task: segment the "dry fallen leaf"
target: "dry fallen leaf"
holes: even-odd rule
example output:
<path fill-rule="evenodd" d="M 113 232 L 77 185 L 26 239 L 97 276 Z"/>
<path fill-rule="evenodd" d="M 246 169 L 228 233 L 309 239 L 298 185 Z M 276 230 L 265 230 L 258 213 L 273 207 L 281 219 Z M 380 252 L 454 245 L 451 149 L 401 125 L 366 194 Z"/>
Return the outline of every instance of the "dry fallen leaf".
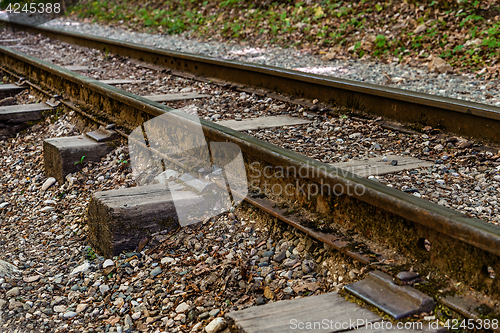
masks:
<path fill-rule="evenodd" d="M 264 297 L 266 297 L 268 299 L 274 299 L 275 294 L 274 293 L 269 287 L 265 287 L 264 293 Z"/>
<path fill-rule="evenodd" d="M 314 292 L 320 288 L 316 283 L 305 283 L 298 286 L 293 287 L 294 292 L 298 293 L 301 292 L 310 291 Z"/>

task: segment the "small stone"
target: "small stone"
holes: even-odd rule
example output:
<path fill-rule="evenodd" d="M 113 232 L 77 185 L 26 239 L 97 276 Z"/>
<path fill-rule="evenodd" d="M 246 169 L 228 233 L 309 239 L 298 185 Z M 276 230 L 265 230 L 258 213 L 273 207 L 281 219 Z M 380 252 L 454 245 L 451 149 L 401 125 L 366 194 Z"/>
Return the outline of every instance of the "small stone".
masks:
<path fill-rule="evenodd" d="M 115 269 L 115 266 L 109 266 L 103 269 L 103 275 L 107 276 L 108 275 L 112 273 Z"/>
<path fill-rule="evenodd" d="M 131 318 L 134 320 L 138 320 L 141 316 L 141 312 L 134 312 L 136 313 L 132 314 Z"/>
<path fill-rule="evenodd" d="M 17 287 L 15 287 L 11 289 L 4 295 L 9 298 L 14 297 L 16 297 L 20 295 L 20 289 Z"/>
<path fill-rule="evenodd" d="M 157 267 L 155 268 L 150 272 L 150 276 L 153 277 L 155 277 L 161 274 L 162 272 L 161 267 Z"/>
<path fill-rule="evenodd" d="M 312 270 L 312 268 L 305 262 L 303 262 L 301 266 L 302 270 L 304 274 L 309 274 Z"/>
<path fill-rule="evenodd" d="M 215 317 L 220 313 L 220 309 L 214 309 L 210 311 L 209 314 L 211 317 Z"/>
<path fill-rule="evenodd" d="M 133 323 L 130 315 L 128 314 L 127 314 L 124 319 L 124 326 L 129 326 L 129 327 L 133 325 Z"/>
<path fill-rule="evenodd" d="M 12 274 L 18 273 L 20 272 L 15 265 L 12 264 L 2 260 L 0 260 L 0 277 L 9 276 L 14 275 Z"/>
<path fill-rule="evenodd" d="M 285 266 L 288 267 L 293 267 L 298 261 L 299 260 L 293 259 L 286 259 L 284 263 Z"/>
<path fill-rule="evenodd" d="M 283 289 L 283 292 L 286 294 L 293 294 L 293 289 L 291 287 L 287 287 Z"/>
<path fill-rule="evenodd" d="M 103 294 L 109 291 L 110 289 L 108 285 L 104 284 L 102 285 L 100 285 L 99 288 L 100 292 Z"/>
<path fill-rule="evenodd" d="M 170 257 L 165 257 L 161 259 L 161 264 L 164 265 L 168 264 L 175 263 L 175 259 Z"/>
<path fill-rule="evenodd" d="M 176 307 L 176 310 L 175 308 L 176 313 L 183 313 L 189 310 L 190 308 L 190 306 L 185 302 L 184 302 L 180 304 Z"/>
<path fill-rule="evenodd" d="M 0 209 L 2 209 L 6 207 L 11 203 L 8 202 L 4 202 L 0 204 Z"/>
<path fill-rule="evenodd" d="M 301 243 L 300 242 L 294 250 L 297 250 L 298 253 L 300 253 L 304 251 L 305 249 L 305 244 Z"/>
<path fill-rule="evenodd" d="M 83 264 L 75 268 L 70 274 L 70 276 L 73 275 L 83 272 L 86 272 L 90 267 L 90 263 L 87 261 L 86 260 Z"/>
<path fill-rule="evenodd" d="M 9 310 L 14 310 L 20 308 L 24 308 L 24 304 L 21 302 L 17 301 L 13 299 L 12 298 L 9 302 Z"/>
<path fill-rule="evenodd" d="M 419 274 L 415 272 L 405 271 L 401 272 L 396 275 L 396 278 L 404 282 L 406 282 L 412 280 L 413 280 L 419 277 Z"/>
<path fill-rule="evenodd" d="M 202 313 L 198 316 L 199 321 L 200 320 L 202 320 L 208 318 L 210 316 L 209 313 L 210 312 L 204 312 Z"/>
<path fill-rule="evenodd" d="M 123 298 L 122 297 L 118 297 L 114 302 L 114 304 L 117 308 L 121 308 L 124 304 L 125 302 Z"/>
<path fill-rule="evenodd" d="M 73 311 L 69 311 L 65 313 L 64 313 L 63 317 L 66 319 L 75 317 L 77 314 L 77 313 Z"/>
<path fill-rule="evenodd" d="M 166 321 L 165 326 L 168 327 L 172 327 L 175 323 L 176 322 L 172 319 L 168 319 L 167 317 L 163 318 L 167 320 L 163 320 Z"/>
<path fill-rule="evenodd" d="M 265 304 L 265 302 L 264 298 L 260 297 L 259 296 L 256 300 L 256 305 L 261 305 Z"/>
<path fill-rule="evenodd" d="M 270 257 L 274 255 L 274 251 L 266 251 L 263 253 L 263 257 Z"/>
<path fill-rule="evenodd" d="M 53 307 L 54 312 L 59 313 L 65 312 L 67 308 L 66 307 L 65 305 L 57 305 Z"/>
<path fill-rule="evenodd" d="M 106 259 L 102 265 L 103 269 L 104 268 L 110 267 L 115 265 L 113 260 L 109 259 L 107 259 L 107 261 Z"/>
<path fill-rule="evenodd" d="M 437 145 L 433 148 L 433 149 L 439 152 L 443 150 L 444 149 L 443 145 L 439 144 Z"/>
<path fill-rule="evenodd" d="M 79 313 L 83 312 L 87 309 L 89 305 L 84 303 L 80 304 L 78 304 L 76 308 L 76 312 Z"/>
<path fill-rule="evenodd" d="M 55 296 L 51 303 L 51 306 L 57 305 L 63 301 L 63 298 L 60 296 Z"/>
<path fill-rule="evenodd" d="M 222 331 L 227 327 L 227 323 L 226 322 L 223 318 L 219 317 L 213 320 L 205 327 L 205 331 L 208 333 L 217 333 Z"/>
<path fill-rule="evenodd" d="M 49 188 L 56 183 L 56 179 L 53 177 L 49 177 L 43 184 L 41 189 L 42 191 L 46 191 Z"/>
<path fill-rule="evenodd" d="M 186 319 L 186 315 L 182 313 L 177 315 L 174 318 L 175 321 L 184 321 Z"/>
<path fill-rule="evenodd" d="M 274 261 L 278 262 L 282 262 L 286 257 L 286 250 L 284 250 L 274 257 Z"/>
<path fill-rule="evenodd" d="M 200 329 L 203 324 L 202 322 L 198 322 L 196 325 L 195 324 L 191 330 L 195 332 L 199 330 L 200 330 Z"/>
<path fill-rule="evenodd" d="M 392 166 L 397 166 L 398 165 L 398 161 L 396 160 L 392 160 L 391 163 Z"/>
<path fill-rule="evenodd" d="M 40 276 L 38 275 L 34 275 L 36 276 L 32 276 L 23 278 L 23 281 L 27 283 L 35 282 L 39 280 L 40 278 Z"/>

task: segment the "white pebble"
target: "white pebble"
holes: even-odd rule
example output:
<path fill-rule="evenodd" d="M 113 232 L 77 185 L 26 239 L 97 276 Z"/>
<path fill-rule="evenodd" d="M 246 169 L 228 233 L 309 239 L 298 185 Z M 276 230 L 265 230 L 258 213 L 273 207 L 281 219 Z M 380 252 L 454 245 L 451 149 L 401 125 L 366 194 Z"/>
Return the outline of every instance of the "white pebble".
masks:
<path fill-rule="evenodd" d="M 73 275 L 78 274 L 78 273 L 87 271 L 90 267 L 90 263 L 86 261 L 86 262 L 79 266 L 74 269 L 70 274 L 71 275 Z"/>
<path fill-rule="evenodd" d="M 217 317 L 219 318 L 216 318 L 208 324 L 205 328 L 206 332 L 209 333 L 217 333 L 222 331 L 227 327 L 227 323 L 225 321 L 222 317 Z"/>
<path fill-rule="evenodd" d="M 48 189 L 50 187 L 56 183 L 56 179 L 52 177 L 51 177 L 47 179 L 42 186 L 41 190 L 44 191 Z"/>
<path fill-rule="evenodd" d="M 102 285 L 101 286 L 100 284 L 99 289 L 103 294 L 110 290 L 109 286 L 105 284 Z"/>
<path fill-rule="evenodd" d="M 106 267 L 114 266 L 114 261 L 110 259 L 107 259 L 107 261 L 106 259 L 102 265 L 103 268 L 108 268 Z"/>

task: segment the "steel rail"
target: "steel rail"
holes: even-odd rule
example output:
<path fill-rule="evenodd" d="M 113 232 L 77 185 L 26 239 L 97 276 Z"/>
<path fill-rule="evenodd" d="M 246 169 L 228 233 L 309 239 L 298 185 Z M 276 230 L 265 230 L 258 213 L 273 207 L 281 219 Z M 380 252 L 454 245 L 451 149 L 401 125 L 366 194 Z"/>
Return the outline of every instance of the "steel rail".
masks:
<path fill-rule="evenodd" d="M 191 73 L 195 75 L 238 83 L 246 86 L 265 89 L 299 98 L 316 99 L 325 103 L 341 106 L 407 123 L 440 128 L 449 132 L 491 142 L 500 143 L 500 107 L 388 87 L 350 80 L 306 73 L 293 70 L 263 65 L 216 59 L 210 57 L 166 50 L 127 42 L 44 27 L 36 27 L 13 22 L 2 21 L 13 28 L 44 35 L 51 38 L 78 45 L 102 50 L 152 63 L 176 70 Z"/>
<path fill-rule="evenodd" d="M 298 175 L 286 175 L 281 178 L 273 178 L 272 182 L 285 186 L 291 183 L 299 186 L 341 186 L 345 191 L 340 195 L 317 193 L 308 197 L 297 191 L 289 195 L 282 195 L 285 200 L 301 202 L 304 206 L 309 205 L 333 225 L 342 227 L 415 260 L 416 265 L 420 264 L 461 280 L 479 290 L 500 298 L 500 285 L 497 278 L 492 280 L 481 272 L 489 266 L 500 273 L 500 227 L 467 216 L 461 213 L 353 174 L 294 152 L 205 120 L 200 119 L 207 142 L 231 142 L 239 145 L 244 158 L 248 177 L 254 180 L 265 180 L 261 175 L 265 167 L 301 170 Z M 161 104 L 127 92 L 5 47 L 0 47 L 0 64 L 41 85 L 47 85 L 79 101 L 98 106 L 108 113 L 120 119 L 129 126 L 139 126 L 147 120 L 174 110 Z M 176 117 L 184 126 L 178 130 L 183 131 L 193 123 L 190 118 Z M 432 245 L 431 251 L 427 252 L 422 243 L 426 238 Z M 256 170 L 261 172 L 259 176 L 254 175 Z M 362 194 L 355 189 L 362 188 Z"/>

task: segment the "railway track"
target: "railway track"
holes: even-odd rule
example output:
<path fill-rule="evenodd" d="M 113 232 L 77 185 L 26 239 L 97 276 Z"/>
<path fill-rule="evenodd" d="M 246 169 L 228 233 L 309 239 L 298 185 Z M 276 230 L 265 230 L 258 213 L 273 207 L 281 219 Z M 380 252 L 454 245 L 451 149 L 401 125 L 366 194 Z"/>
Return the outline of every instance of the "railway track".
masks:
<path fill-rule="evenodd" d="M 55 39 L 145 61 L 179 71 L 202 77 L 225 80 L 233 84 L 238 84 L 251 88 L 259 88 L 288 95 L 295 98 L 315 99 L 328 105 L 339 105 L 406 123 L 441 128 L 449 132 L 497 143 L 500 139 L 496 130 L 500 108 L 483 104 L 413 92 L 399 89 L 299 72 L 262 65 L 240 63 L 233 61 L 223 61 L 201 56 L 176 52 L 103 38 L 44 27 L 34 27 L 12 22 L 3 22 L 14 28 L 39 34 Z"/>
<path fill-rule="evenodd" d="M 209 142 L 230 142 L 240 146 L 248 173 L 258 185 L 270 180 L 265 177 L 267 170 L 303 170 L 306 175 L 289 174 L 273 178 L 269 185 L 284 188 L 290 183 L 299 188 L 316 189 L 326 184 L 331 188 L 338 186 L 345 190 L 342 195 L 293 191 L 290 195 L 281 195 L 260 189 L 260 193 L 254 193 L 244 198 L 248 203 L 354 259 L 366 265 L 374 265 L 393 273 L 398 269 L 389 264 L 388 250 L 395 251 L 405 258 L 405 264 L 412 263 L 413 268 L 423 274 L 438 272 L 438 277 L 450 276 L 456 281 L 490 296 L 494 299 L 498 298 L 498 282 L 487 270 L 498 271 L 499 237 L 498 227 L 402 192 L 319 161 L 205 120 L 201 120 L 204 135 Z M 10 75 L 21 75 L 45 89 L 55 89 L 69 99 L 99 106 L 103 112 L 99 117 L 106 117 L 107 121 L 100 120 L 102 126 L 115 122 L 123 135 L 151 119 L 174 111 L 164 105 L 110 86 L 6 48 L 0 48 L 2 64 Z M 481 117 L 487 114 L 484 110 L 489 108 L 487 119 L 491 121 L 495 116 L 496 108 L 464 103 L 460 105 L 447 105 L 443 99 L 429 103 L 429 96 L 413 96 L 402 103 L 420 104 L 417 108 L 432 106 L 450 112 L 460 110 L 472 117 Z M 446 129 L 485 139 L 497 140 L 483 133 L 461 132 L 450 125 Z M 192 57 L 176 55 L 176 60 L 184 59 L 184 69 L 198 66 L 191 63 Z M 350 92 L 358 101 L 364 99 L 367 87 L 358 87 L 356 93 Z M 82 112 L 71 101 L 63 101 L 66 107 Z M 314 223 L 304 223 L 304 216 L 308 211 L 314 213 L 310 219 Z M 117 43 L 106 47 L 115 52 L 122 52 Z M 75 42 L 76 35 L 67 34 L 61 37 Z M 320 78 L 301 78 L 310 84 Z M 44 33 L 56 35 L 54 31 L 44 29 Z M 206 68 L 196 74 L 210 74 Z M 393 98 L 389 103 L 396 103 L 395 95 L 388 94 Z M 89 114 L 81 113 L 88 118 L 98 118 Z M 457 266 L 457 258 L 466 264 Z M 252 76 L 255 83 L 263 78 Z M 147 59 L 145 55 L 140 56 L 136 53 L 137 58 Z M 288 73 L 281 73 L 282 77 L 289 77 Z M 266 75 L 270 75 L 271 69 L 266 69 Z M 302 97 L 308 94 L 300 89 Z M 474 110 L 467 114 L 467 108 Z M 93 38 L 87 38 L 86 43 Z"/>

